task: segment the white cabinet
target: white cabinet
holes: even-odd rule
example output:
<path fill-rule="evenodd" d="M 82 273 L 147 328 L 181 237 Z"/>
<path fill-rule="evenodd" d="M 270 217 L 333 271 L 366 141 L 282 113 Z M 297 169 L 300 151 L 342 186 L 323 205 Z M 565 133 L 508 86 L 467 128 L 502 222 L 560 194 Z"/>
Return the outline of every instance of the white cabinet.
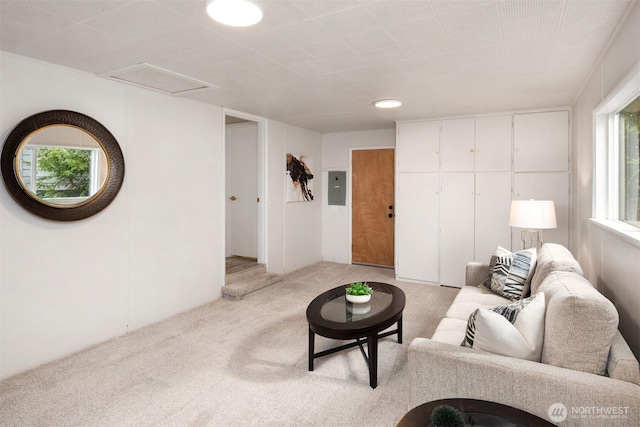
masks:
<path fill-rule="evenodd" d="M 515 251 L 520 248 L 520 230 L 508 227 L 511 199 L 538 199 L 555 200 L 558 229 L 543 231 L 543 241 L 560 243 L 568 247 L 569 239 L 569 110 L 529 113 L 499 114 L 488 116 L 398 123 L 396 152 L 397 158 L 396 233 L 396 274 L 398 278 L 456 286 L 464 285 L 465 266 L 468 261 L 488 262 L 498 245 Z"/>
<path fill-rule="evenodd" d="M 519 114 L 514 114 L 514 171 L 519 172 L 554 171 L 569 171 L 569 111 L 554 111 L 550 112 Z"/>
<path fill-rule="evenodd" d="M 503 116 L 483 117 L 476 118 L 475 129 L 475 171 L 493 172 L 494 171 L 511 171 L 512 149 L 512 115 L 507 115 Z"/>
<path fill-rule="evenodd" d="M 435 172 L 439 171 L 440 157 L 440 120 L 435 121 L 415 122 L 407 122 L 398 124 L 396 149 L 397 163 L 399 172 Z"/>
<path fill-rule="evenodd" d="M 569 202 L 570 198 L 569 187 L 569 173 L 518 173 L 514 175 L 514 189 L 513 200 L 526 200 L 530 199 L 543 200 L 553 200 L 555 205 L 558 226 L 556 229 L 542 230 L 542 240 L 546 243 L 551 242 L 561 244 L 568 247 L 569 243 Z M 513 249 L 521 249 L 520 233 L 520 229 L 513 229 Z"/>
<path fill-rule="evenodd" d="M 488 263 L 498 245 L 510 250 L 511 234 L 511 229 L 509 225 L 509 219 L 511 200 L 511 173 L 477 173 L 476 178 L 475 219 L 475 244 L 474 261 Z"/>
<path fill-rule="evenodd" d="M 440 249 L 441 259 L 440 283 L 444 285 L 460 287 L 464 286 L 465 267 L 466 263 L 474 259 L 474 204 L 475 194 L 473 173 L 442 173 L 441 205 L 443 214 L 441 220 L 441 245 Z"/>
<path fill-rule="evenodd" d="M 442 120 L 442 141 L 441 145 L 442 161 L 442 170 L 454 172 L 457 171 L 474 171 L 475 135 L 475 118 L 465 118 L 463 119 Z"/>
<path fill-rule="evenodd" d="M 442 120 L 442 141 L 441 145 L 442 161 L 442 171 L 450 172 L 497 171 L 510 171 L 512 154 L 512 115 L 496 116 L 446 120 Z"/>
<path fill-rule="evenodd" d="M 439 192 L 440 178 L 438 173 L 398 173 L 397 177 L 396 210 L 397 214 L 396 219 L 396 274 L 398 278 L 411 280 L 437 283 L 439 279 L 438 273 L 439 257 L 439 233 L 440 211 Z"/>
<path fill-rule="evenodd" d="M 511 173 L 444 173 L 442 177 L 441 206 L 442 210 L 440 260 L 440 284 L 459 287 L 465 284 L 465 264 L 471 261 L 488 262 L 498 245 L 510 249 L 511 231 L 508 224 L 511 196 Z"/>

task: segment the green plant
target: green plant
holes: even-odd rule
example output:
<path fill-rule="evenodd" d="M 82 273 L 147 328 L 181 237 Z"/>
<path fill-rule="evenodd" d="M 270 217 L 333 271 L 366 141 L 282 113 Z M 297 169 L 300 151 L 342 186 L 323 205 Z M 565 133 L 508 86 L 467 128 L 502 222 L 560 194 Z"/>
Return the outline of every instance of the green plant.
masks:
<path fill-rule="evenodd" d="M 451 406 L 445 405 L 440 405 L 434 409 L 431 415 L 431 421 L 435 427 L 465 427 L 464 419 L 461 413 L 455 408 Z"/>
<path fill-rule="evenodd" d="M 352 282 L 346 289 L 346 294 L 351 295 L 359 296 L 360 295 L 368 295 L 372 294 L 373 290 L 366 282 Z"/>
<path fill-rule="evenodd" d="M 91 154 L 89 150 L 77 149 L 71 149 L 60 147 L 53 148 L 38 148 L 37 153 L 38 169 L 46 174 L 36 177 L 38 197 L 85 197 L 90 195 L 90 178 Z"/>

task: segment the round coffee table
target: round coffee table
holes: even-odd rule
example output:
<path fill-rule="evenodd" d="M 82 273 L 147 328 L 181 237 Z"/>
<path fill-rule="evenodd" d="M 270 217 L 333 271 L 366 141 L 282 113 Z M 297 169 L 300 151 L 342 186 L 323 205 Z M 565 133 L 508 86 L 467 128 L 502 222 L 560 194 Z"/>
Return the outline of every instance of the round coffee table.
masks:
<path fill-rule="evenodd" d="M 309 371 L 314 371 L 314 359 L 354 347 L 358 345 L 369 367 L 370 387 L 377 388 L 377 373 L 378 339 L 397 334 L 397 342 L 402 344 L 402 315 L 406 300 L 404 292 L 398 287 L 388 284 L 376 282 L 367 282 L 373 289 L 372 299 L 367 303 L 355 304 L 346 301 L 345 294 L 345 289 L 349 284 L 343 285 L 325 292 L 314 299 L 309 305 L 306 312 L 309 325 Z M 315 334 L 334 339 L 343 340 L 357 340 L 350 343 L 314 354 Z M 396 323 L 397 329 L 380 333 Z M 366 338 L 368 353 L 364 350 L 363 344 Z"/>
<path fill-rule="evenodd" d="M 532 427 L 555 427 L 553 424 L 539 417 L 516 408 L 493 402 L 481 400 L 461 398 L 454 398 L 439 400 L 425 403 L 410 410 L 400 421 L 396 427 L 429 427 L 434 425 L 431 422 L 431 415 L 434 409 L 441 405 L 447 405 L 455 408 L 462 413 L 465 420 L 465 425 L 471 425 L 491 427 L 519 427 L 523 426 Z"/>

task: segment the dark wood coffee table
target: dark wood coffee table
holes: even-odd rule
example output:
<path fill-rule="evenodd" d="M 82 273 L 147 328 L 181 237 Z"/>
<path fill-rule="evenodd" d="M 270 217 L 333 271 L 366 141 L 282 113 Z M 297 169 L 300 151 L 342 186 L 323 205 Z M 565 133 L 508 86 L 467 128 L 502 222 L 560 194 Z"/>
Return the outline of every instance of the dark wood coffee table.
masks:
<path fill-rule="evenodd" d="M 458 398 L 445 399 L 429 402 L 418 406 L 410 410 L 400 421 L 396 427 L 419 427 L 432 426 L 431 419 L 431 414 L 435 408 L 441 405 L 446 405 L 454 407 L 461 412 L 465 420 L 465 425 L 494 427 L 514 427 L 518 426 L 535 427 L 555 427 L 553 424 L 539 417 L 516 408 L 501 404 L 482 400 Z"/>
<path fill-rule="evenodd" d="M 345 299 L 345 289 L 349 284 L 343 285 L 325 292 L 314 299 L 309 305 L 306 312 L 309 325 L 309 371 L 314 371 L 314 359 L 354 347 L 358 345 L 369 367 L 370 387 L 377 388 L 377 373 L 378 339 L 397 334 L 397 342 L 402 344 L 402 315 L 406 300 L 404 292 L 399 288 L 389 284 L 374 282 L 367 282 L 374 290 L 370 302 L 361 304 L 352 304 Z M 314 348 L 315 334 L 334 339 L 356 341 L 327 350 L 315 353 Z M 396 323 L 398 329 L 380 333 Z M 365 337 L 368 353 L 364 349 Z"/>

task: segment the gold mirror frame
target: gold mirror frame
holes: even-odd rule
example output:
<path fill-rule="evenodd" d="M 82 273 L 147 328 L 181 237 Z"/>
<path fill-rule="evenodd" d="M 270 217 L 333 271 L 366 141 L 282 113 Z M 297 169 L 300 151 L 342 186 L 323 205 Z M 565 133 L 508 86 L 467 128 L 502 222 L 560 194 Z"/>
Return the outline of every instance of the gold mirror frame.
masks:
<path fill-rule="evenodd" d="M 104 126 L 94 119 L 81 113 L 64 110 L 50 110 L 33 115 L 21 121 L 11 132 L 5 141 L 0 160 L 3 180 L 9 193 L 19 205 L 34 214 L 50 220 L 65 221 L 72 221 L 84 219 L 98 213 L 111 203 L 121 188 L 124 177 L 124 157 L 116 139 Z M 16 158 L 23 145 L 27 143 L 31 136 L 41 129 L 56 125 L 65 125 L 78 128 L 90 135 L 99 144 L 107 158 L 108 170 L 108 175 L 104 183 L 96 194 L 81 203 L 69 206 L 53 205 L 40 199 L 23 186 L 22 180 L 15 168 Z"/>

